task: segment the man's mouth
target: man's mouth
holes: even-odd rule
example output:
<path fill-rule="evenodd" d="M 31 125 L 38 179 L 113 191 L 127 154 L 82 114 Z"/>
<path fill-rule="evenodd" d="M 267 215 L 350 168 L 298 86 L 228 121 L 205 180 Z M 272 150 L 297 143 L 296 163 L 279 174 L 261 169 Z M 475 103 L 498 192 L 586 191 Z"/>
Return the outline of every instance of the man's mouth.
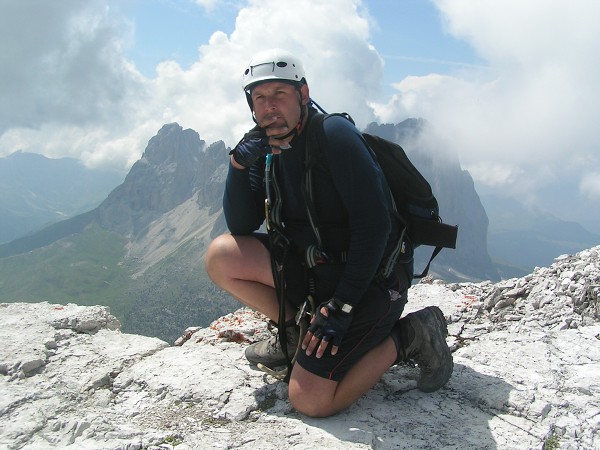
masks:
<path fill-rule="evenodd" d="M 272 122 L 267 126 L 271 128 L 273 127 L 277 127 L 286 126 L 287 124 L 283 116 L 277 115 L 266 116 L 266 120 Z"/>

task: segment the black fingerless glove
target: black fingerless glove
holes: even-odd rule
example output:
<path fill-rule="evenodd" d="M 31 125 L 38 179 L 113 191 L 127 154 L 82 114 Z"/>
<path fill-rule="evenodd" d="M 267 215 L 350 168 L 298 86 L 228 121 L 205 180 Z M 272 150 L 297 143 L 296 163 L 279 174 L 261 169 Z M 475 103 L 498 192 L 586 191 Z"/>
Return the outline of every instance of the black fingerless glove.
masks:
<path fill-rule="evenodd" d="M 333 298 L 326 303 L 322 303 L 316 310 L 315 318 L 312 322 L 308 330 L 317 338 L 329 341 L 335 346 L 339 346 L 352 321 L 353 316 L 350 305 L 346 305 L 338 299 Z M 327 308 L 328 312 L 327 316 L 321 313 L 321 307 Z M 345 312 L 346 309 L 351 311 Z"/>
<path fill-rule="evenodd" d="M 261 157 L 271 153 L 271 148 L 269 144 L 269 137 L 266 135 L 265 130 L 257 126 L 247 133 L 244 136 L 236 146 L 230 153 L 237 163 L 247 168 L 251 166 Z"/>

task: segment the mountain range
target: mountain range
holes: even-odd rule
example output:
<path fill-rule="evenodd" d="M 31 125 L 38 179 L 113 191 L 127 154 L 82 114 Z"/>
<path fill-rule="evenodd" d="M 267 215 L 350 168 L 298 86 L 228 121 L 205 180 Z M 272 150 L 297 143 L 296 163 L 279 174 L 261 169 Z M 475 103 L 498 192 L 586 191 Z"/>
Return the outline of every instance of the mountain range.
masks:
<path fill-rule="evenodd" d="M 49 301 L 87 305 L 105 304 L 123 322 L 123 331 L 157 337 L 172 342 L 190 324 L 204 326 L 239 305 L 212 284 L 204 271 L 202 257 L 210 240 L 226 230 L 221 207 L 222 195 L 228 167 L 228 150 L 222 140 L 209 145 L 194 131 L 173 123 L 164 125 L 149 142 L 140 160 L 135 163 L 123 181 L 96 207 L 45 227 L 38 231 L 0 245 L 0 301 L 17 302 Z M 492 261 L 488 253 L 488 217 L 469 173 L 461 168 L 457 156 L 439 155 L 417 142 L 427 125 L 423 120 L 410 119 L 395 125 L 371 124 L 366 131 L 400 143 L 431 184 L 441 206 L 441 214 L 445 222 L 460 225 L 457 250 L 445 250 L 435 260 L 431 270 L 433 276 L 447 281 L 496 280 L 526 273 L 526 265 L 503 258 L 505 262 Z M 432 248 L 419 248 L 416 257 L 416 271 L 424 268 Z M 508 239 L 519 230 L 499 227 L 496 235 Z M 559 249 L 563 242 L 551 242 L 549 252 Z"/>
<path fill-rule="evenodd" d="M 490 224 L 488 232 L 488 249 L 496 262 L 502 261 L 507 262 L 511 261 L 527 271 L 535 267 L 542 267 L 551 264 L 556 257 L 562 254 L 573 254 L 585 248 L 600 244 L 600 235 L 590 232 L 577 222 L 561 220 L 547 212 L 533 209 L 501 196 L 488 194 L 480 196 L 490 219 Z"/>
<path fill-rule="evenodd" d="M 157 336 L 171 341 L 190 323 L 206 324 L 237 306 L 234 300 L 214 288 L 204 271 L 202 258 L 204 250 L 212 238 L 226 229 L 221 214 L 221 199 L 226 172 L 227 150 L 223 142 L 207 145 L 194 130 L 183 130 L 178 124 L 167 124 L 149 142 L 140 160 L 135 163 L 123 181 L 94 209 L 48 226 L 39 231 L 0 246 L 0 296 L 2 301 L 18 301 L 35 302 L 45 300 L 86 305 L 106 304 L 123 322 L 128 332 Z"/>
<path fill-rule="evenodd" d="M 79 160 L 72 158 L 51 159 L 38 154 L 21 152 L 20 151 L 0 159 L 0 244 L 11 241 L 38 230 L 45 226 L 88 211 L 97 206 L 124 178 L 121 174 L 112 170 L 86 168 Z"/>

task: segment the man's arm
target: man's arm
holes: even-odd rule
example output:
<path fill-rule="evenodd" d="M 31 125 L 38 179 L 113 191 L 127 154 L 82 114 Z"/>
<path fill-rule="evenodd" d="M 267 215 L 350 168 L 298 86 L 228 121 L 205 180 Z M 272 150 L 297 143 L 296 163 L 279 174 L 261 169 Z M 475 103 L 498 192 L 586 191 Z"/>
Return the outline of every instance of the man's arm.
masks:
<path fill-rule="evenodd" d="M 247 168 L 241 167 L 231 157 L 223 199 L 223 210 L 228 228 L 232 234 L 249 234 L 255 231 L 260 227 L 264 220 L 264 206 L 265 192 L 263 182 L 264 165 L 260 161 L 251 167 Z"/>
<path fill-rule="evenodd" d="M 350 232 L 350 242 L 345 270 L 334 295 L 346 303 L 356 305 L 375 276 L 385 252 L 392 229 L 392 218 L 389 191 L 383 174 L 359 131 L 345 117 L 331 116 L 324 121 L 324 131 L 327 143 L 325 155 L 334 184 L 348 213 Z"/>

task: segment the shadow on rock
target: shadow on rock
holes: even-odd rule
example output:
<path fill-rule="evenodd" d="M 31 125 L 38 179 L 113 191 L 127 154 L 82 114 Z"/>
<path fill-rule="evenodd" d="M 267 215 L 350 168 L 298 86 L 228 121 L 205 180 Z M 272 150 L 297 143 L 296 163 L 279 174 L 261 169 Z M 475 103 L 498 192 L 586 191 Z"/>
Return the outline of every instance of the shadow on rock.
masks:
<path fill-rule="evenodd" d="M 318 428 L 347 443 L 349 448 L 399 449 L 469 449 L 528 448 L 539 444 L 539 439 L 502 416 L 507 414 L 504 410 L 513 386 L 498 378 L 479 373 L 462 364 L 455 364 L 453 376 L 447 386 L 434 393 L 422 393 L 416 387 L 418 368 L 398 366 L 391 368 L 377 385 L 349 409 L 333 417 L 322 419 L 308 418 L 296 413 L 292 413 L 308 426 Z M 270 410 L 270 414 L 278 415 L 287 412 Z"/>

